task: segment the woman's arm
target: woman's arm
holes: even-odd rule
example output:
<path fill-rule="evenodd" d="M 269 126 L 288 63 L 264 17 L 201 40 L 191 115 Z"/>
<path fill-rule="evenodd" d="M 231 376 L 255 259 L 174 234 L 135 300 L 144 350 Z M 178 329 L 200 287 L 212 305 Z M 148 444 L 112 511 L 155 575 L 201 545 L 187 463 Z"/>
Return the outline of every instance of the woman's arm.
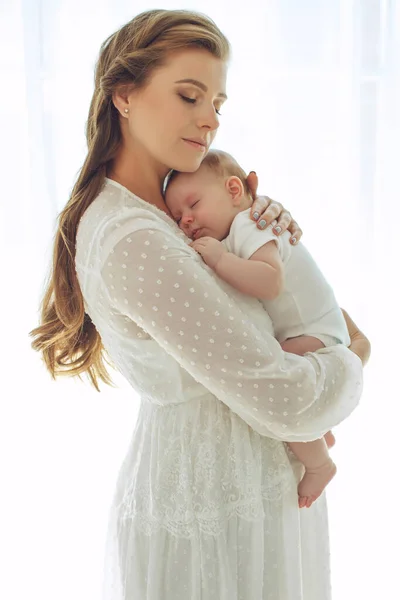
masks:
<path fill-rule="evenodd" d="M 351 342 L 349 348 L 359 357 L 362 362 L 363 366 L 365 366 L 369 359 L 371 351 L 371 345 L 369 341 L 365 335 L 361 331 L 350 317 L 347 312 L 343 309 L 341 309 L 348 329 Z"/>
<path fill-rule="evenodd" d="M 261 435 L 288 441 L 307 441 L 317 439 L 348 416 L 357 406 L 361 392 L 362 365 L 358 357 L 343 346 L 328 348 L 304 357 L 284 353 L 273 336 L 259 330 L 229 297 L 199 256 L 172 229 L 167 231 L 157 218 L 139 219 L 134 209 L 129 209 L 116 220 L 115 226 L 102 241 L 104 255 L 102 272 L 103 292 L 108 295 L 114 309 L 137 323 L 189 373 Z"/>

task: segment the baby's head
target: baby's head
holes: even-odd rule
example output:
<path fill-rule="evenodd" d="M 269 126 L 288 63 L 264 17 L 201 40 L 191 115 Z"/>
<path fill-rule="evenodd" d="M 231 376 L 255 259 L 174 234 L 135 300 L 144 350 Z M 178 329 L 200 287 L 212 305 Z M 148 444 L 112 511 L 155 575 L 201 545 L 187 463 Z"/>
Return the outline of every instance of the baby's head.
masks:
<path fill-rule="evenodd" d="M 246 174 L 236 161 L 227 153 L 217 150 L 211 150 L 204 158 L 198 170 L 193 173 L 183 173 L 174 171 L 170 174 L 165 192 L 165 201 L 171 213 L 183 231 L 192 239 L 208 236 L 221 240 L 227 236 L 233 220 L 238 213 L 250 207 L 252 203 L 251 195 L 246 180 Z"/>

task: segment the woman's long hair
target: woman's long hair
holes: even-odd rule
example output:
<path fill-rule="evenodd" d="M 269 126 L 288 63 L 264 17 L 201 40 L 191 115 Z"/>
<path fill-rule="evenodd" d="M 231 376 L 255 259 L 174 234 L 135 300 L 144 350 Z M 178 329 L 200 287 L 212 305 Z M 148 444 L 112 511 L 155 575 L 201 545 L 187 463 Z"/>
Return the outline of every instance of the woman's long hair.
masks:
<path fill-rule="evenodd" d="M 99 378 L 107 384 L 113 385 L 106 367 L 107 358 L 100 336 L 90 318 L 85 312 L 83 299 L 75 269 L 75 252 L 77 229 L 81 217 L 103 187 L 108 167 L 116 156 L 121 140 L 119 114 L 112 101 L 113 92 L 121 85 L 134 83 L 135 89 L 143 88 L 155 68 L 161 66 L 172 51 L 194 48 L 206 49 L 214 56 L 223 60 L 228 59 L 230 50 L 229 42 L 211 19 L 201 14 L 184 10 L 151 10 L 139 14 L 110 37 L 102 44 L 95 71 L 95 87 L 90 106 L 86 130 L 88 152 L 68 202 L 58 218 L 57 230 L 55 235 L 52 266 L 40 308 L 40 325 L 28 334 L 33 337 L 32 348 L 42 353 L 44 362 L 53 379 L 60 375 L 79 376 L 86 373 L 94 387 L 99 391 Z"/>

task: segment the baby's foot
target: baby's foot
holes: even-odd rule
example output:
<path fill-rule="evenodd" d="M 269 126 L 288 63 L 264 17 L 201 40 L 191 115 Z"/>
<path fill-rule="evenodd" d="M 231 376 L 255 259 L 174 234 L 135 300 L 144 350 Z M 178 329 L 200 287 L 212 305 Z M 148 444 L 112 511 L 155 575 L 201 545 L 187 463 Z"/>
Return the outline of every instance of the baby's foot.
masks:
<path fill-rule="evenodd" d="M 336 441 L 335 438 L 334 433 L 333 435 L 332 431 L 328 431 L 324 436 L 328 449 L 333 447 L 334 446 Z"/>
<path fill-rule="evenodd" d="M 336 466 L 330 457 L 323 465 L 315 469 L 306 469 L 305 474 L 298 487 L 299 503 L 300 508 L 305 507 L 309 508 L 313 503 L 322 493 L 327 485 L 335 475 L 337 470 Z"/>

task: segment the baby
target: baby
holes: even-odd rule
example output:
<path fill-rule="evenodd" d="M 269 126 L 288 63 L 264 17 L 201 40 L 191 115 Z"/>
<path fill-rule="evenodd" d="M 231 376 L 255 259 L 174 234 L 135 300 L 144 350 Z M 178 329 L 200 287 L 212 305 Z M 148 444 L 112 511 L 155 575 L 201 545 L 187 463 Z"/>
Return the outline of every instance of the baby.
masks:
<path fill-rule="evenodd" d="M 331 288 L 306 248 L 300 243 L 293 247 L 289 241 L 290 234 L 286 232 L 278 238 L 272 231 L 274 223 L 264 230 L 257 229 L 249 216 L 252 200 L 246 181 L 246 174 L 233 157 L 223 151 L 211 150 L 205 157 L 199 169 L 193 173 L 171 172 L 165 190 L 165 202 L 180 228 L 193 240 L 191 245 L 202 257 L 205 263 L 215 271 L 217 275 L 241 292 L 260 299 L 271 318 L 276 336 L 284 351 L 301 355 L 335 344 L 342 343 L 348 346 L 350 341 L 345 321 Z M 287 444 L 306 469 L 298 488 L 299 507 L 309 507 L 321 494 L 336 472 L 336 467 L 329 455 L 328 449 L 335 443 L 334 435 L 329 431 L 323 438 L 310 442 L 292 442 Z"/>

